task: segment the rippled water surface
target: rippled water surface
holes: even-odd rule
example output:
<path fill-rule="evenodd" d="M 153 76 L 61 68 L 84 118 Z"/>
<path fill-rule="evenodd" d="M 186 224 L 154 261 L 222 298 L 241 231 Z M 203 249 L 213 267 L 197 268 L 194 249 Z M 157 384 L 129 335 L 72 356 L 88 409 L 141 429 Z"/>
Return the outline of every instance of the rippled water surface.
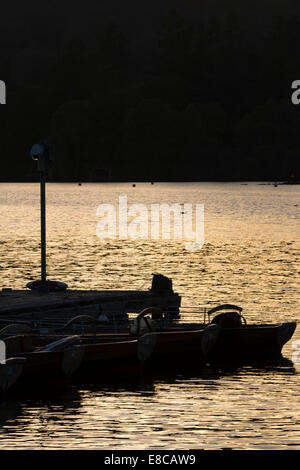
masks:
<path fill-rule="evenodd" d="M 256 183 L 242 184 L 138 184 L 134 187 L 129 184 L 49 184 L 47 189 L 48 267 L 49 278 L 63 280 L 73 288 L 90 289 L 147 289 L 150 285 L 153 272 L 159 272 L 171 277 L 175 291 L 179 293 L 185 306 L 226 303 L 241 305 L 249 322 L 276 322 L 300 319 L 299 301 L 300 245 L 300 186 L 277 186 Z M 49 398 L 11 400 L 0 403 L 0 448 L 181 449 L 213 448 L 254 449 L 300 449 L 300 366 L 297 362 L 296 341 L 300 336 L 297 330 L 293 339 L 283 350 L 284 356 L 290 360 L 279 367 L 262 370 L 248 367 L 228 371 L 201 369 L 192 376 L 140 377 L 135 383 L 78 387 L 72 386 L 63 395 Z M 119 195 L 128 197 L 128 203 L 142 203 L 149 207 L 153 202 L 205 204 L 205 244 L 201 250 L 187 251 L 183 240 L 101 240 L 96 236 L 97 208 L 101 203 L 117 204 Z M 39 187 L 35 184 L 0 184 L 0 287 L 23 288 L 27 281 L 39 277 Z"/>

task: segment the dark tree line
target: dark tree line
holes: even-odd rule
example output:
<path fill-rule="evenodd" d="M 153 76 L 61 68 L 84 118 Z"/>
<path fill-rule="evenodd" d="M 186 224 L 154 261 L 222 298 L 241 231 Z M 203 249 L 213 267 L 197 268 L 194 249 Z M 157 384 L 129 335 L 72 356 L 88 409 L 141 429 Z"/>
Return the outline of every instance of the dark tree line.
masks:
<path fill-rule="evenodd" d="M 197 0 L 157 1 L 91 0 L 79 5 L 69 0 L 46 2 L 29 1 L 6 5 L 2 18 L 3 24 L 0 31 L 0 78 L 7 83 L 7 106 L 0 106 L 0 124 L 1 180 L 35 180 L 35 166 L 29 159 L 29 149 L 37 140 L 46 139 L 55 145 L 56 157 L 53 179 L 58 181 L 187 180 L 274 180 L 287 179 L 291 173 L 300 178 L 299 156 L 300 148 L 300 109 L 291 104 L 291 83 L 300 77 L 300 57 L 297 51 L 300 33 L 300 7 L 292 0 L 243 0 Z"/>

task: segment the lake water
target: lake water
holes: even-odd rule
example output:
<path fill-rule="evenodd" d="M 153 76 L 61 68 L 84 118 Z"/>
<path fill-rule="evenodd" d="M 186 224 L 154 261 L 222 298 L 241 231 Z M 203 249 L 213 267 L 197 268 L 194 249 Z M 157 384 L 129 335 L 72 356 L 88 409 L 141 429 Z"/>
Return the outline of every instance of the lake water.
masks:
<path fill-rule="evenodd" d="M 142 183 L 115 184 L 47 184 L 48 278 L 66 281 L 71 288 L 90 289 L 147 289 L 151 283 L 152 273 L 159 272 L 172 278 L 174 290 L 182 295 L 182 306 L 214 305 L 232 303 L 242 306 L 248 322 L 273 322 L 300 320 L 299 302 L 300 298 L 300 186 L 282 185 L 276 186 L 260 183 L 239 184 L 195 183 L 191 184 Z M 248 367 L 227 371 L 203 369 L 193 376 L 142 377 L 134 384 L 86 386 L 71 386 L 63 395 L 51 398 L 12 400 L 0 403 L 0 448 L 5 449 L 169 449 L 300 449 L 300 364 L 295 353 L 300 334 L 297 328 L 293 339 L 283 348 L 283 356 L 295 362 L 264 370 Z M 203 248 L 193 251 L 186 250 L 186 240 L 102 240 L 96 234 L 98 205 L 105 203 L 117 205 L 119 196 L 127 196 L 128 204 L 141 203 L 148 207 L 154 203 L 204 204 L 205 240 Z M 0 184 L 0 287 L 23 288 L 28 281 L 39 277 L 39 186 L 35 184 Z"/>

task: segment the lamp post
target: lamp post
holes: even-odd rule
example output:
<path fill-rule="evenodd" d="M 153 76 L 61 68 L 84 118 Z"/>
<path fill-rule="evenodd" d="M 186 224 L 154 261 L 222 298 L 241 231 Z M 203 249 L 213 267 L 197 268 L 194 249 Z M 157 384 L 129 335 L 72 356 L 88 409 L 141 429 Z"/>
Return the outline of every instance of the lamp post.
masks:
<path fill-rule="evenodd" d="M 40 201 L 41 235 L 41 280 L 42 282 L 41 287 L 45 289 L 47 285 L 46 280 L 47 275 L 46 274 L 46 193 L 45 189 L 46 185 L 46 178 L 47 164 L 49 159 L 49 155 L 48 146 L 43 143 L 35 144 L 32 148 L 30 154 L 33 160 L 37 161 L 38 169 L 40 176 Z"/>
<path fill-rule="evenodd" d="M 31 149 L 30 154 L 33 160 L 37 161 L 38 170 L 40 174 L 40 204 L 41 236 L 41 280 L 27 283 L 27 287 L 33 290 L 37 290 L 42 293 L 65 291 L 68 287 L 67 283 L 47 280 L 46 265 L 46 190 L 46 177 L 49 172 L 51 176 L 51 169 L 54 157 L 53 153 L 54 149 L 53 145 L 42 142 L 34 145 Z"/>

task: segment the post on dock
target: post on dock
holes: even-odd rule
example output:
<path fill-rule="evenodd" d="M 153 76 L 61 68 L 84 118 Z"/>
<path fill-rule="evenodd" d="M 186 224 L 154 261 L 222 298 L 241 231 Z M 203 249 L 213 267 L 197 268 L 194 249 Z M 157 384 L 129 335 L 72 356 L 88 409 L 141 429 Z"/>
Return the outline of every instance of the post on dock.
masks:
<path fill-rule="evenodd" d="M 33 146 L 30 153 L 33 160 L 37 161 L 38 166 L 38 170 L 40 174 L 40 202 L 41 224 L 41 276 L 42 286 L 46 286 L 46 225 L 46 180 L 47 164 L 49 160 L 49 149 L 46 143 L 40 143 Z"/>
<path fill-rule="evenodd" d="M 46 190 L 45 192 L 46 180 L 45 171 L 41 169 L 40 172 L 40 194 L 41 216 L 41 279 L 43 284 L 47 283 L 46 282 Z"/>

